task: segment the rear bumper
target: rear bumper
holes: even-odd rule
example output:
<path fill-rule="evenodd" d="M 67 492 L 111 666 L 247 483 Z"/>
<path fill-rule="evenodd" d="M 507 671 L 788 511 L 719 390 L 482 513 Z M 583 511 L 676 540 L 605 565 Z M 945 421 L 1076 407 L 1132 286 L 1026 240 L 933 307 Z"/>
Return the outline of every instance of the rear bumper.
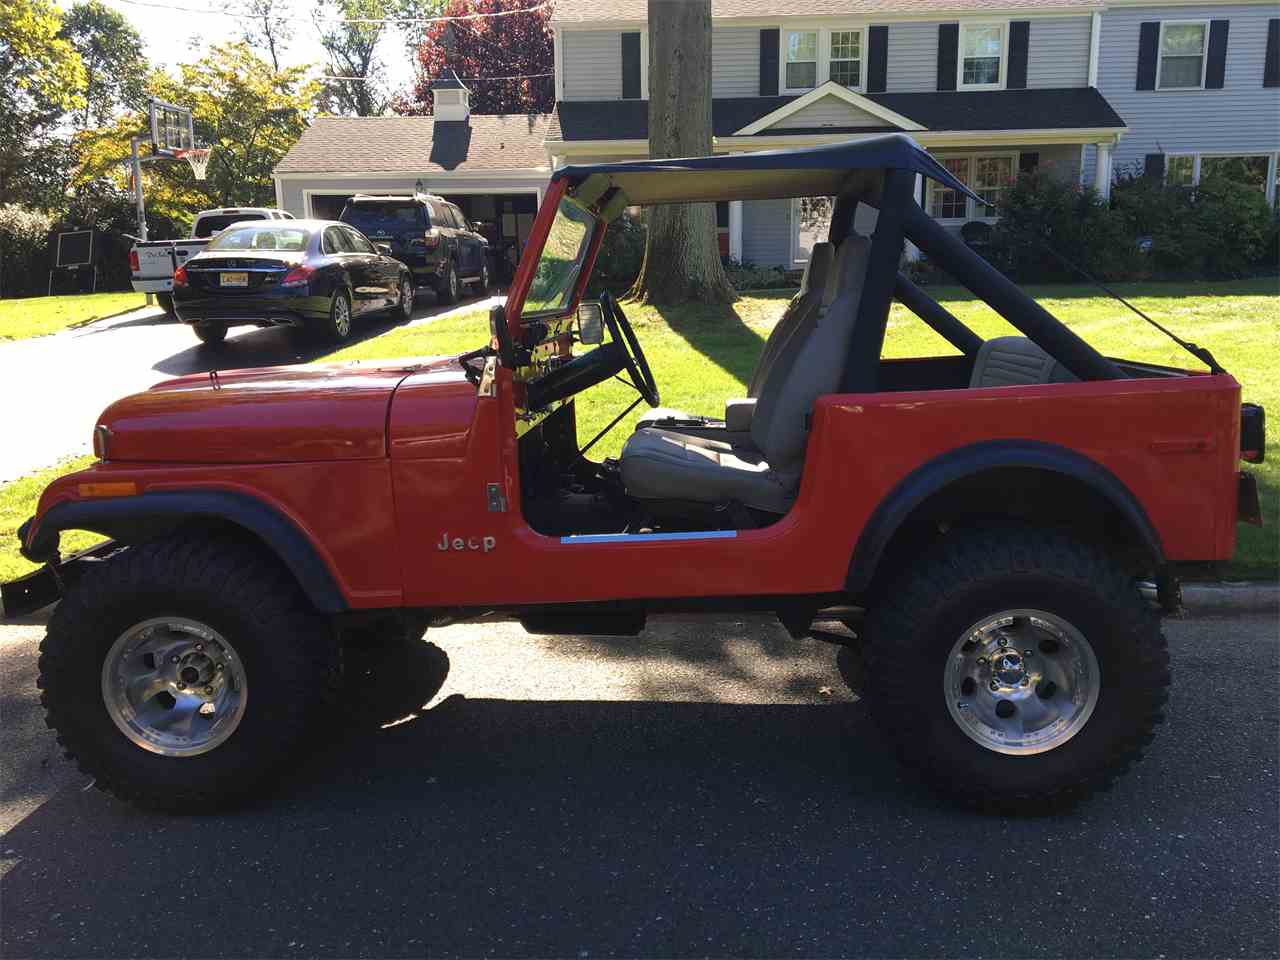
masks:
<path fill-rule="evenodd" d="M 205 296 L 189 293 L 175 295 L 175 312 L 181 322 L 191 324 L 213 322 L 229 326 L 244 325 L 268 326 L 279 325 L 299 326 L 326 318 L 329 310 L 329 299 L 324 297 L 314 297 L 301 292 L 293 294 L 274 293 L 269 296 L 244 295 L 240 296 Z"/>
<path fill-rule="evenodd" d="M 153 293 L 172 292 L 173 286 L 173 280 L 171 276 L 167 278 L 156 277 L 146 278 L 135 278 L 131 280 L 132 289 L 136 292 Z"/>

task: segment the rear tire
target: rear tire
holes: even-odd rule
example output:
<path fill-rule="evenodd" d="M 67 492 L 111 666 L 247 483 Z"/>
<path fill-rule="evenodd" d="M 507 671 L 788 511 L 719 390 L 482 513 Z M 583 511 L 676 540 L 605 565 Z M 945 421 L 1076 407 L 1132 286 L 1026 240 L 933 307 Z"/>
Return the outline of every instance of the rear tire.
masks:
<path fill-rule="evenodd" d="M 455 264 L 450 260 L 447 267 L 445 275 L 435 287 L 438 300 L 443 306 L 456 303 L 460 295 L 460 285 Z"/>
<path fill-rule="evenodd" d="M 482 265 L 481 272 L 475 286 L 475 291 L 476 295 L 482 297 L 488 295 L 491 280 L 487 256 L 482 259 Z"/>
<path fill-rule="evenodd" d="M 330 625 L 313 611 L 291 576 L 270 557 L 231 538 L 194 539 L 173 537 L 130 548 L 83 576 L 56 608 L 41 647 L 38 683 L 47 720 L 67 754 L 102 789 L 143 808 L 174 812 L 194 812 L 226 807 L 261 795 L 299 753 L 341 686 L 341 649 Z M 191 703 L 200 701 L 240 713 L 192 710 Z"/>
<path fill-rule="evenodd" d="M 343 342 L 350 337 L 352 329 L 352 310 L 350 297 L 345 290 L 338 290 L 332 295 L 328 316 L 321 326 L 319 333 L 324 340 L 331 342 Z"/>
<path fill-rule="evenodd" d="M 412 316 L 415 291 L 413 280 L 407 276 L 400 279 L 399 298 L 393 309 L 393 313 L 401 322 L 407 322 Z"/>
<path fill-rule="evenodd" d="M 156 293 L 157 304 L 162 308 L 166 315 L 171 317 L 176 315 L 175 310 L 173 296 L 171 293 Z"/>
<path fill-rule="evenodd" d="M 198 323 L 193 325 L 193 330 L 198 339 L 204 344 L 215 345 L 223 342 L 228 334 L 226 325 Z"/>
<path fill-rule="evenodd" d="M 872 606 L 865 623 L 867 686 L 872 712 L 903 762 L 938 791 L 966 806 L 1006 813 L 1031 814 L 1066 808 L 1110 784 L 1139 758 L 1161 719 L 1169 682 L 1168 654 L 1157 616 L 1140 597 L 1133 583 L 1103 549 L 1056 532 L 1015 529 L 951 532 L 885 591 L 883 601 Z"/>

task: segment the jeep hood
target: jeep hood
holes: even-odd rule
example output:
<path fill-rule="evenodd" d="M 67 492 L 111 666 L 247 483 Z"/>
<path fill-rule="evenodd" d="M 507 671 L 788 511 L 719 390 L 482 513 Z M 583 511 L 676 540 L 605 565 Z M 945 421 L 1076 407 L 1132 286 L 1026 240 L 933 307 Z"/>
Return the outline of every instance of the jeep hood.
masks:
<path fill-rule="evenodd" d="M 386 430 L 391 399 L 399 383 L 415 371 L 452 367 L 462 373 L 450 357 L 418 362 L 364 362 L 264 368 L 199 374 L 168 380 L 114 403 L 98 419 L 107 430 L 105 459 L 112 461 L 208 463 L 251 463 L 373 459 L 387 456 Z"/>

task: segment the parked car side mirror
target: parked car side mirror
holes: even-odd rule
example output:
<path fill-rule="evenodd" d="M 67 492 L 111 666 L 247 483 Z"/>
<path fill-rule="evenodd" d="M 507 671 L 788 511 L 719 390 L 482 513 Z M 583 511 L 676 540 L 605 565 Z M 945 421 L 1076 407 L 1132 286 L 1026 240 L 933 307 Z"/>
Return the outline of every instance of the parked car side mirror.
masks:
<path fill-rule="evenodd" d="M 599 302 L 582 302 L 577 311 L 578 330 L 578 338 L 581 343 L 588 345 L 597 345 L 604 341 L 603 312 Z"/>
<path fill-rule="evenodd" d="M 381 255 L 390 257 L 392 254 L 392 248 L 389 244 L 383 243 L 375 243 L 374 247 Z"/>

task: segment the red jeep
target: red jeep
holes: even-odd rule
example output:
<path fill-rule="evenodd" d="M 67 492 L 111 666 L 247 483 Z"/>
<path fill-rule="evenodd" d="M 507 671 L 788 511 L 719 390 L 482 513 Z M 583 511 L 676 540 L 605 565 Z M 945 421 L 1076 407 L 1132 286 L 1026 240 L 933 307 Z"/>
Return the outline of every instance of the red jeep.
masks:
<path fill-rule="evenodd" d="M 191 810 L 246 797 L 278 773 L 307 740 L 341 674 L 342 629 L 364 625 L 418 640 L 427 627 L 500 611 L 541 633 L 638 634 L 649 612 L 771 610 L 795 636 L 834 616 L 853 625 L 865 654 L 867 697 L 904 760 L 940 789 L 969 804 L 1026 812 L 1067 804 L 1106 784 L 1139 756 L 1161 715 L 1170 673 L 1158 614 L 1177 605 L 1179 565 L 1231 558 L 1237 518 L 1257 519 L 1257 494 L 1237 461 L 1262 458 L 1262 410 L 1240 403 L 1240 385 L 1193 345 L 1208 374 L 1103 357 L 926 214 L 914 199 L 919 176 L 970 192 L 910 139 L 893 136 L 806 150 L 563 168 L 555 172 L 505 305 L 492 310 L 490 343 L 468 354 L 417 361 L 246 370 L 176 378 L 110 406 L 95 429 L 96 465 L 53 482 L 20 533 L 24 555 L 47 566 L 4 591 L 10 613 L 60 600 L 41 650 L 40 683 L 50 725 L 98 786 L 146 807 Z M 815 247 L 801 288 L 767 342 L 745 399 L 728 401 L 723 418 L 660 409 L 643 418 L 617 460 L 587 460 L 576 430 L 574 396 L 616 375 L 655 408 L 660 394 L 636 336 L 617 301 L 580 302 L 607 224 L 628 206 L 801 196 L 835 197 L 829 240 Z M 907 239 L 1026 335 L 984 341 L 898 272 Z M 887 314 L 895 296 L 959 350 L 960 356 L 882 360 Z M 86 555 L 59 561 L 59 533 L 92 530 L 112 539 Z"/>

